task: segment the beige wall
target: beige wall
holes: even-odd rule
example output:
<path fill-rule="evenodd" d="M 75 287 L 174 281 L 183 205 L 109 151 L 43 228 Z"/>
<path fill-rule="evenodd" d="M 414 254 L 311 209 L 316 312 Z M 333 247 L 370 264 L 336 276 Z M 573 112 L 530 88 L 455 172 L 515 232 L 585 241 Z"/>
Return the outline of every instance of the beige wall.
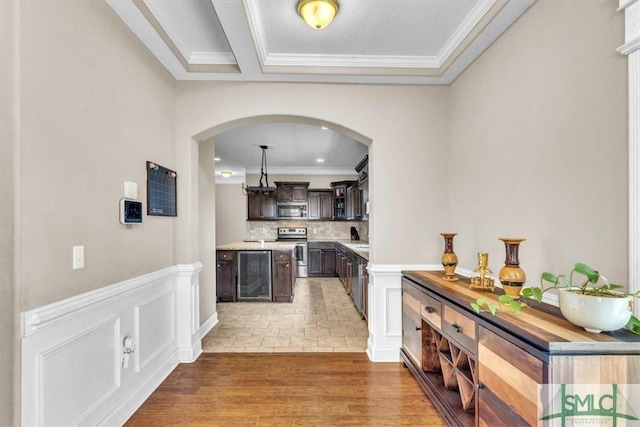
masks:
<path fill-rule="evenodd" d="M 241 184 L 217 184 L 215 187 L 215 198 L 216 202 L 215 215 L 215 230 L 216 246 L 243 240 L 245 238 L 246 230 L 247 204 L 246 196 L 242 194 Z"/>
<path fill-rule="evenodd" d="M 440 160 L 448 156 L 448 87 L 339 85 L 255 83 L 178 82 L 176 149 L 178 168 L 185 170 L 197 153 L 193 139 L 206 141 L 234 125 L 247 124 L 252 120 L 237 123 L 243 119 L 275 114 L 308 119 L 308 123 L 332 123 L 333 128 L 350 130 L 371 140 L 369 156 L 371 211 L 370 222 L 371 262 L 383 264 L 425 263 L 439 258 L 441 251 L 440 233 L 447 218 L 446 164 Z M 179 203 L 185 214 L 178 218 L 176 253 L 178 262 L 190 262 L 200 259 L 206 268 L 215 269 L 214 260 L 203 259 L 198 252 L 199 233 L 211 233 L 213 229 L 197 229 L 197 207 L 191 194 L 198 194 L 197 181 L 184 179 L 179 188 Z M 213 291 L 203 288 L 203 295 Z M 212 313 L 201 313 L 203 319 Z"/>
<path fill-rule="evenodd" d="M 567 273 L 575 262 L 584 262 L 598 269 L 610 279 L 626 283 L 628 271 L 627 140 L 627 59 L 615 51 L 623 42 L 623 14 L 616 11 L 616 2 L 601 0 L 573 2 L 538 1 L 451 86 L 450 229 L 459 233 L 454 245 L 462 266 L 473 268 L 477 251 L 489 251 L 491 269 L 496 273 L 504 263 L 504 246 L 497 239 L 502 236 L 520 236 L 528 239 L 521 245 L 520 258 L 531 284 L 536 284 L 542 271 Z"/>
<path fill-rule="evenodd" d="M 14 369 L 19 347 L 14 300 L 13 278 L 14 272 L 14 253 L 15 243 L 13 239 L 14 221 L 14 189 L 15 179 L 14 160 L 15 144 L 18 130 L 15 125 L 17 119 L 19 94 L 16 86 L 15 59 L 16 52 L 14 25 L 14 3 L 0 0 L 0 201 L 0 339 L 5 345 L 0 354 L 0 426 L 14 426 L 13 413 L 14 376 L 19 381 L 19 369 Z"/>
<path fill-rule="evenodd" d="M 58 2 L 21 1 L 21 70 L 20 215 L 19 279 L 22 311 L 172 265 L 174 260 L 173 245 L 174 218 L 144 216 L 142 225 L 127 228 L 119 223 L 118 204 L 123 194 L 124 180 L 138 182 L 138 198 L 146 203 L 146 160 L 151 160 L 182 173 L 175 165 L 172 136 L 175 100 L 175 81 L 105 2 Z M 73 245 L 85 245 L 85 269 L 72 271 L 72 249 Z"/>

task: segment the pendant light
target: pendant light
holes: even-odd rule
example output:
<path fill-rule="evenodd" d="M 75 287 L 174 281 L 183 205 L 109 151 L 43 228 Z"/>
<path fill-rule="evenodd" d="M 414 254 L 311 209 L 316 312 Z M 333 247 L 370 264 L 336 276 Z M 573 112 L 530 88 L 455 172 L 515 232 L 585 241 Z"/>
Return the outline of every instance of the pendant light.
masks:
<path fill-rule="evenodd" d="M 253 193 L 257 192 L 267 194 L 276 192 L 276 188 L 269 185 L 267 167 L 266 150 L 270 147 L 266 145 L 260 145 L 259 147 L 262 151 L 262 158 L 261 165 L 260 178 L 258 186 L 252 187 L 242 184 L 242 194 L 246 195 L 249 193 Z M 266 181 L 263 183 L 263 179 Z"/>
<path fill-rule="evenodd" d="M 322 29 L 328 26 L 332 21 L 338 12 L 339 8 L 337 0 L 299 0 L 298 2 L 297 9 L 298 13 L 309 26 L 315 29 Z"/>

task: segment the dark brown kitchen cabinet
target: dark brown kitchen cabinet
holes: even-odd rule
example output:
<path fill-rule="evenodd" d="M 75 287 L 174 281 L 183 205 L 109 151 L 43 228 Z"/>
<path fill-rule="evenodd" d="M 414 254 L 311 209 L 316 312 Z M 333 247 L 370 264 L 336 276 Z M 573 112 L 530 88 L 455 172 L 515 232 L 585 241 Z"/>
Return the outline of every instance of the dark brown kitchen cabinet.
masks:
<path fill-rule="evenodd" d="M 346 204 L 347 202 L 346 219 L 349 220 L 361 220 L 363 215 L 362 191 L 357 183 L 347 188 L 347 193 Z"/>
<path fill-rule="evenodd" d="M 364 319 L 368 319 L 368 293 L 369 277 L 365 261 L 365 266 L 362 270 L 361 280 L 362 292 L 362 315 Z"/>
<path fill-rule="evenodd" d="M 333 220 L 347 220 L 347 216 L 348 196 L 347 192 L 348 188 L 355 184 L 357 181 L 341 181 L 337 182 L 332 182 L 331 184 L 333 195 Z"/>
<path fill-rule="evenodd" d="M 273 251 L 272 256 L 273 282 L 272 280 L 273 294 L 273 302 L 291 302 L 294 296 L 295 276 L 294 256 L 292 251 Z"/>
<path fill-rule="evenodd" d="M 275 182 L 277 190 L 277 202 L 286 202 L 305 203 L 307 202 L 309 182 Z"/>
<path fill-rule="evenodd" d="M 247 220 L 277 220 L 276 197 L 275 193 L 249 192 L 247 195 L 248 211 Z"/>
<path fill-rule="evenodd" d="M 216 294 L 218 302 L 236 302 L 236 297 L 237 270 L 236 268 L 235 251 L 225 250 L 217 250 L 216 255 L 217 266 L 216 273 Z"/>
<path fill-rule="evenodd" d="M 308 195 L 308 219 L 313 220 L 332 220 L 333 212 L 333 205 L 332 190 L 309 190 Z"/>
<path fill-rule="evenodd" d="M 335 262 L 336 258 L 336 254 L 335 243 L 331 242 L 308 242 L 308 273 L 310 277 L 316 277 L 327 276 L 331 277 L 336 275 L 336 266 Z"/>

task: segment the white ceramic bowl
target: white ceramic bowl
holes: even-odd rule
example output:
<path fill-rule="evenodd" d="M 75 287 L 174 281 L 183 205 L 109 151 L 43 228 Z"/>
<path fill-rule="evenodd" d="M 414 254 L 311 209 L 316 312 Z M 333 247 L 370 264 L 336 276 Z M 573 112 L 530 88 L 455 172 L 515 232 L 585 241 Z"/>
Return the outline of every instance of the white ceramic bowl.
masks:
<path fill-rule="evenodd" d="M 565 289 L 559 289 L 558 295 L 559 301 L 559 307 L 563 316 L 572 323 L 583 328 L 589 332 L 598 333 L 602 331 L 614 331 L 623 327 L 628 323 L 632 313 L 632 297 L 626 296 L 618 298 L 614 297 L 599 297 L 587 295 L 569 291 Z"/>

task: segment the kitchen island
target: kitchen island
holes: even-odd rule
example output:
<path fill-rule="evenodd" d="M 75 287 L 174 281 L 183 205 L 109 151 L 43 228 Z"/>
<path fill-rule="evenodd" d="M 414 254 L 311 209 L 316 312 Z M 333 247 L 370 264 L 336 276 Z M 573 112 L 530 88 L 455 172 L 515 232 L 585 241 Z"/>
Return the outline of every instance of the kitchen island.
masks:
<path fill-rule="evenodd" d="M 240 241 L 218 246 L 216 253 L 217 264 L 216 279 L 217 302 L 256 301 L 291 302 L 294 296 L 296 275 L 295 271 L 295 243 L 285 242 L 256 242 Z"/>

